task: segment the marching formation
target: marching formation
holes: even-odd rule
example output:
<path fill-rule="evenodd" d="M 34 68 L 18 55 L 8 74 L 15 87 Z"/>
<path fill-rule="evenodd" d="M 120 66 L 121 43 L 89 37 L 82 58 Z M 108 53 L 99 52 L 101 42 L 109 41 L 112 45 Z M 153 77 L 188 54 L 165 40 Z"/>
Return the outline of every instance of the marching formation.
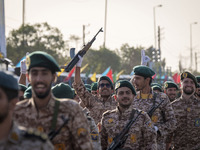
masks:
<path fill-rule="evenodd" d="M 53 84 L 57 76 L 56 72 L 60 72 L 60 68 L 52 56 L 42 51 L 36 51 L 26 56 L 26 60 L 21 63 L 23 65 L 19 82 L 13 74 L 0 70 L 0 150 L 22 149 L 61 150 L 161 150 L 168 150 L 172 149 L 179 150 L 196 150 L 200 149 L 200 139 L 199 135 L 200 129 L 200 77 L 195 77 L 192 73 L 185 71 L 181 73 L 181 82 L 180 87 L 172 81 L 166 81 L 163 86 L 154 84 L 152 78 L 156 72 L 144 65 L 135 66 L 133 69 L 134 74 L 130 81 L 126 80 L 118 80 L 114 85 L 108 76 L 101 76 L 95 84 L 89 85 L 85 85 L 81 78 L 80 72 L 83 59 L 82 55 L 77 55 L 78 60 L 75 67 L 75 75 L 72 87 L 65 83 Z M 26 88 L 26 79 L 30 85 Z"/>

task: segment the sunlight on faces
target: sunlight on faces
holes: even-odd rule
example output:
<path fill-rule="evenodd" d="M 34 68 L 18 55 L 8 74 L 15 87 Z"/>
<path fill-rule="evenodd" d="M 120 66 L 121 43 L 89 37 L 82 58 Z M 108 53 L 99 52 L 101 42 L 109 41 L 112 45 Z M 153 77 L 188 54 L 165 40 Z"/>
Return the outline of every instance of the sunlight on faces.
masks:
<path fill-rule="evenodd" d="M 131 78 L 131 83 L 132 83 L 136 90 L 137 91 L 139 91 L 146 87 L 146 85 L 150 84 L 149 83 L 149 79 L 151 78 L 146 78 L 146 79 L 143 77 L 138 75 L 134 75 L 132 79 Z"/>
<path fill-rule="evenodd" d="M 169 97 L 170 101 L 173 100 L 175 100 L 177 96 L 177 89 L 174 87 L 170 87 L 172 88 L 167 88 L 166 91 L 167 96 Z"/>
<path fill-rule="evenodd" d="M 99 93 L 103 98 L 105 96 L 106 97 L 110 96 L 113 92 L 113 91 L 109 82 L 106 80 L 101 80 L 99 83 L 99 87 L 98 91 L 99 89 Z M 105 86 L 108 85 L 109 84 L 110 86 L 109 87 Z M 102 86 L 103 84 L 104 86 Z"/>
<path fill-rule="evenodd" d="M 132 103 L 134 98 L 134 94 L 132 92 L 130 88 L 126 87 L 120 87 L 122 88 L 118 88 L 117 91 L 116 95 L 117 99 L 117 101 L 121 107 L 125 108 L 129 107 Z"/>
<path fill-rule="evenodd" d="M 33 94 L 35 94 L 35 96 L 41 99 L 45 98 L 46 97 L 50 94 L 51 88 L 52 83 L 54 82 L 56 78 L 56 74 L 55 73 L 53 74 L 49 69 L 42 67 L 34 67 L 30 69 L 28 76 L 28 80 L 32 86 Z"/>
<path fill-rule="evenodd" d="M 184 78 L 186 79 L 183 79 L 181 86 L 182 89 L 185 94 L 190 95 L 193 93 L 194 93 L 194 92 L 196 89 L 195 84 L 193 80 L 189 78 Z"/>

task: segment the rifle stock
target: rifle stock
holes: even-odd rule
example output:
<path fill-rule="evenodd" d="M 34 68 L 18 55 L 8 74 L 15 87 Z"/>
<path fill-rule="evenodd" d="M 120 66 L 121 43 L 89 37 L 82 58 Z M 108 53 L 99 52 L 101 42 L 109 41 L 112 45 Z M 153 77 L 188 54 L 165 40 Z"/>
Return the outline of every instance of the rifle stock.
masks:
<path fill-rule="evenodd" d="M 93 38 L 93 39 L 84 46 L 82 50 L 80 50 L 70 62 L 66 67 L 65 70 L 67 72 L 71 71 L 71 70 L 76 64 L 79 60 L 78 54 L 79 55 L 82 57 L 83 57 L 88 50 L 96 39 L 96 36 L 100 33 L 98 32 L 103 32 L 102 27 Z"/>

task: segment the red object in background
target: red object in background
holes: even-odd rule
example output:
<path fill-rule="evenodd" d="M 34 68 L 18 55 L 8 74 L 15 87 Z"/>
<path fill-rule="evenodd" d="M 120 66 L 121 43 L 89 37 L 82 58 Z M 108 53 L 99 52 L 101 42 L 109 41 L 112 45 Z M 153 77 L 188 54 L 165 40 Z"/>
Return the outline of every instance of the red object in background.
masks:
<path fill-rule="evenodd" d="M 153 80 L 156 76 L 156 74 L 152 76 L 152 78 Z"/>
<path fill-rule="evenodd" d="M 112 69 L 110 69 L 110 70 L 107 74 L 106 76 L 110 78 L 113 83 L 112 71 Z"/>
<path fill-rule="evenodd" d="M 71 77 L 75 70 L 75 66 L 69 73 L 67 77 L 63 80 L 64 82 L 68 81 Z"/>
<path fill-rule="evenodd" d="M 173 79 L 176 84 L 179 84 L 180 82 L 180 75 L 177 73 L 173 75 Z"/>

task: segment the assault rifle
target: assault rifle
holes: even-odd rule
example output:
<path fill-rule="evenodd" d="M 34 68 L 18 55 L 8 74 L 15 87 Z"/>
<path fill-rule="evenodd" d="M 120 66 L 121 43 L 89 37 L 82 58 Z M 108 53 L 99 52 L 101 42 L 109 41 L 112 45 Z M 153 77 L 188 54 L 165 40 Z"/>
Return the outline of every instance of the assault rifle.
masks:
<path fill-rule="evenodd" d="M 157 106 L 153 105 L 150 110 L 149 110 L 147 114 L 148 114 L 150 118 L 151 118 L 154 112 L 164 101 L 164 98 Z"/>
<path fill-rule="evenodd" d="M 96 39 L 96 36 L 100 33 L 98 32 L 103 32 L 102 27 L 93 38 L 92 40 L 85 45 L 83 49 L 78 52 L 66 67 L 65 70 L 67 72 L 69 72 L 76 64 L 79 60 L 78 54 L 79 55 L 80 55 L 82 58 L 84 54 L 85 55 L 88 50 L 91 46 L 92 44 Z"/>
<path fill-rule="evenodd" d="M 113 139 L 113 142 L 112 142 L 107 150 L 120 150 L 120 148 L 125 142 L 128 137 L 128 133 L 130 128 L 132 125 L 140 115 L 142 112 L 141 110 L 136 117 L 130 120 L 120 133 Z"/>
<path fill-rule="evenodd" d="M 62 120 L 64 121 L 62 125 L 55 131 L 56 130 L 51 131 L 48 135 L 50 141 L 52 141 L 56 135 L 60 133 L 61 129 L 68 123 L 69 119 L 67 118 L 63 118 L 65 117 L 61 116 Z"/>

